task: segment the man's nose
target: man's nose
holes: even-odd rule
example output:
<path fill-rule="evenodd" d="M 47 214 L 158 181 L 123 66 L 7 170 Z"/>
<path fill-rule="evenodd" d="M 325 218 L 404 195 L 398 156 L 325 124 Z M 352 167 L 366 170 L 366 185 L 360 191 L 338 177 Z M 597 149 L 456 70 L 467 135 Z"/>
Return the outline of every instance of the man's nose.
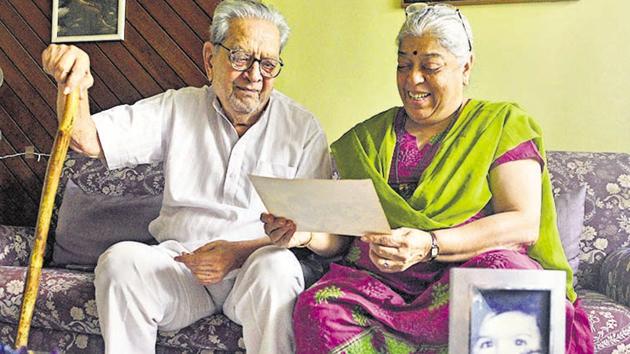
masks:
<path fill-rule="evenodd" d="M 245 71 L 248 77 L 251 82 L 257 82 L 263 79 L 262 78 L 262 77 L 260 65 L 260 60 L 255 58 L 252 64 L 249 69 Z"/>

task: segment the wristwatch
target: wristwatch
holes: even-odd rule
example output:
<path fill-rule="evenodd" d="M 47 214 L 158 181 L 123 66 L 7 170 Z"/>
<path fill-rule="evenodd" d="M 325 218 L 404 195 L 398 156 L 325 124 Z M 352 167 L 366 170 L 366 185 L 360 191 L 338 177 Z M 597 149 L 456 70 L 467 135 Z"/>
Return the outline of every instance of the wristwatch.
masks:
<path fill-rule="evenodd" d="M 435 232 L 431 231 L 429 231 L 429 233 L 431 237 L 431 248 L 429 253 L 429 257 L 428 262 L 433 261 L 439 254 L 439 246 L 437 242 L 437 238 Z"/>

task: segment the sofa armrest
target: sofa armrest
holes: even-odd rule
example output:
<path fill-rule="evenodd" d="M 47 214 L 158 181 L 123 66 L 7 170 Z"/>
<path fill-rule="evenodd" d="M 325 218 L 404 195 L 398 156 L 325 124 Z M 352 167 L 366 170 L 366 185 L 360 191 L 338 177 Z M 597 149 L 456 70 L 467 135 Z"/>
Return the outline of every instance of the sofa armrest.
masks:
<path fill-rule="evenodd" d="M 24 266 L 28 265 L 30 254 L 34 240 L 35 228 L 33 227 L 10 226 L 0 225 L 0 266 Z"/>
<path fill-rule="evenodd" d="M 600 277 L 599 290 L 615 301 L 624 305 L 630 307 L 630 247 L 623 247 L 609 254 L 604 260 L 600 272 Z"/>

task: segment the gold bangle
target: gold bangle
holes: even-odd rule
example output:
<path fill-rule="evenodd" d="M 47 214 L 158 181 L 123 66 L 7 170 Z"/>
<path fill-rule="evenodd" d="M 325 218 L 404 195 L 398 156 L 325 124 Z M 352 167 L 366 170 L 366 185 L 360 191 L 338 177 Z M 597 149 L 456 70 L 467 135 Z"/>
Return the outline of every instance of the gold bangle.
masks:
<path fill-rule="evenodd" d="M 313 237 L 313 233 L 311 232 L 310 231 L 308 241 L 296 247 L 299 248 L 307 248 L 311 242 Z"/>

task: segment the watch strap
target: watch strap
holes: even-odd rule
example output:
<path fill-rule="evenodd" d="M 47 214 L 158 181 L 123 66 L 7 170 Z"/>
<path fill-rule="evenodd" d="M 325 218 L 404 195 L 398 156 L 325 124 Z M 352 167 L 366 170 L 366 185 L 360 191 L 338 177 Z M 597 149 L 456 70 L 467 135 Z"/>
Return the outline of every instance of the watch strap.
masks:
<path fill-rule="evenodd" d="M 431 247 L 428 261 L 432 261 L 436 259 L 439 254 L 439 246 L 437 242 L 437 237 L 434 231 L 429 231 L 429 233 L 431 237 Z"/>

